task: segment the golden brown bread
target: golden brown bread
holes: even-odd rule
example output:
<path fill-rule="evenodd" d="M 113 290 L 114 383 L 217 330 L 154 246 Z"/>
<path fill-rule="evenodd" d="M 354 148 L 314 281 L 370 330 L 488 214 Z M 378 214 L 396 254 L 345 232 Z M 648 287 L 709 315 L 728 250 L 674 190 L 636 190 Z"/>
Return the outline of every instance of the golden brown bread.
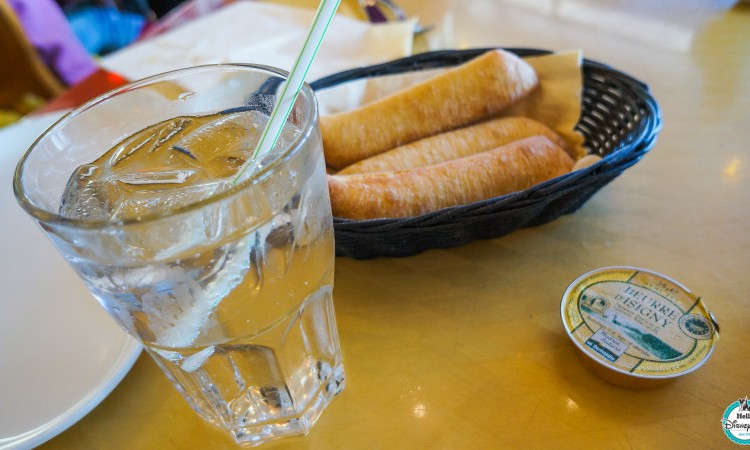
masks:
<path fill-rule="evenodd" d="M 566 152 L 542 135 L 516 141 L 501 147 L 438 164 L 397 171 L 328 176 L 329 189 L 334 216 L 359 220 L 379 218 L 411 217 L 451 206 L 465 204 L 522 190 L 544 181 L 569 172 L 574 162 Z"/>
<path fill-rule="evenodd" d="M 514 54 L 501 50 L 491 50 L 480 56 L 430 79 L 414 85 L 384 98 L 351 111 L 322 117 L 320 121 L 325 157 L 328 165 L 340 169 L 360 160 L 431 135 L 470 124 L 476 122 L 501 111 L 525 96 L 538 85 L 538 78 L 533 68 Z"/>
<path fill-rule="evenodd" d="M 425 138 L 409 144 L 403 145 L 355 163 L 338 172 L 338 174 L 348 174 L 399 170 L 435 164 L 467 156 L 504 145 L 516 140 L 537 135 L 545 136 L 568 153 L 572 153 L 567 144 L 558 134 L 544 124 L 525 117 L 509 117 L 490 120 L 471 126 L 449 131 Z"/>

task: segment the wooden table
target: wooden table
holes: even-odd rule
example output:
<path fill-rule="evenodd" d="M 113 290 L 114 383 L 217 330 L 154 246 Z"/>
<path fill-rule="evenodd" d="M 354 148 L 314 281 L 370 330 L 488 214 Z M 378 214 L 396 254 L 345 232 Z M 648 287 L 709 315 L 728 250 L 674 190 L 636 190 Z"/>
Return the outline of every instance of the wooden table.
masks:
<path fill-rule="evenodd" d="M 664 128 L 656 145 L 644 159 L 598 193 L 580 211 L 543 226 L 447 250 L 434 250 L 403 259 L 337 260 L 334 296 L 348 384 L 308 436 L 275 441 L 264 448 L 358 449 L 519 448 L 739 448 L 725 437 L 720 420 L 727 406 L 750 393 L 750 69 L 750 5 L 731 1 L 667 0 L 659 2 L 602 0 L 499 1 L 495 0 L 399 0 L 406 12 L 437 28 L 420 39 L 419 48 L 461 48 L 491 46 L 521 46 L 555 50 L 582 49 L 586 57 L 607 63 L 648 83 L 663 110 Z M 698 371 L 662 388 L 643 391 L 627 390 L 602 381 L 581 365 L 560 324 L 559 301 L 567 285 L 583 272 L 608 265 L 636 265 L 674 277 L 702 296 L 721 324 L 721 338 L 711 359 Z M 46 449 L 235 448 L 223 432 L 199 420 L 147 355 L 142 355 L 124 381 L 94 410 L 74 426 L 41 447 Z"/>

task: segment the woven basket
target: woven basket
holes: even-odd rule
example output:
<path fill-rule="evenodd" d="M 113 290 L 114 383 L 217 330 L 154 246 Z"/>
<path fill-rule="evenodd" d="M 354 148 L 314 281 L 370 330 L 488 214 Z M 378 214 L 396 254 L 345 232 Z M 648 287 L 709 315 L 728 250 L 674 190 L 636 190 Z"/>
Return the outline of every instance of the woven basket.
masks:
<path fill-rule="evenodd" d="M 351 220 L 333 217 L 337 255 L 360 259 L 379 257 L 398 257 L 412 255 L 428 249 L 458 246 L 475 240 L 499 237 L 520 228 L 540 225 L 577 210 L 597 191 L 639 160 L 654 144 L 661 125 L 660 110 L 645 84 L 604 64 L 584 59 L 581 117 L 576 127 L 585 137 L 585 148 L 591 154 L 599 154 L 603 159 L 591 166 L 536 185 L 526 190 L 474 203 L 449 208 L 416 217 L 366 220 Z M 463 63 L 489 50 L 485 49 L 453 50 L 424 53 L 378 65 L 355 69 L 331 75 L 310 84 L 315 91 L 358 79 L 456 65 Z M 511 48 L 505 49 L 520 56 L 535 56 L 551 53 L 543 50 Z"/>

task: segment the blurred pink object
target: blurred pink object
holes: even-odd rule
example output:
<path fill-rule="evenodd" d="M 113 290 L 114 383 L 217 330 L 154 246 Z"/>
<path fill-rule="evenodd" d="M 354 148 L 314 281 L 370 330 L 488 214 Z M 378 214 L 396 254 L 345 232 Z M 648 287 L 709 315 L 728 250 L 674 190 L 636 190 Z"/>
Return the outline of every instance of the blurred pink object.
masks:
<path fill-rule="evenodd" d="M 58 77 L 61 81 L 68 85 L 74 85 L 97 70 L 98 66 L 85 49 L 74 33 L 62 10 L 54 0 L 7 0 L 15 12 L 28 38 L 46 64 Z"/>

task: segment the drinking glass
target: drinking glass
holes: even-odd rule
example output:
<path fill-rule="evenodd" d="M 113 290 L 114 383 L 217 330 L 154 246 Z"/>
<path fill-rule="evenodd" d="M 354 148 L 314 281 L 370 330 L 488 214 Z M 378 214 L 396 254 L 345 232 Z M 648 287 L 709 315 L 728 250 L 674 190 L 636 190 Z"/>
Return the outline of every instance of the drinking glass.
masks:
<path fill-rule="evenodd" d="M 259 65 L 213 65 L 180 70 L 141 80 L 104 95 L 71 112 L 48 129 L 23 156 L 14 175 L 14 192 L 19 203 L 37 222 L 98 301 L 122 328 L 138 340 L 188 402 L 205 420 L 228 430 L 238 443 L 255 445 L 280 436 L 306 434 L 345 382 L 332 300 L 335 250 L 331 214 L 315 96 L 309 86 L 303 86 L 275 149 L 252 160 L 252 151 L 287 73 Z M 248 161 L 250 174 L 234 184 L 233 174 Z"/>

